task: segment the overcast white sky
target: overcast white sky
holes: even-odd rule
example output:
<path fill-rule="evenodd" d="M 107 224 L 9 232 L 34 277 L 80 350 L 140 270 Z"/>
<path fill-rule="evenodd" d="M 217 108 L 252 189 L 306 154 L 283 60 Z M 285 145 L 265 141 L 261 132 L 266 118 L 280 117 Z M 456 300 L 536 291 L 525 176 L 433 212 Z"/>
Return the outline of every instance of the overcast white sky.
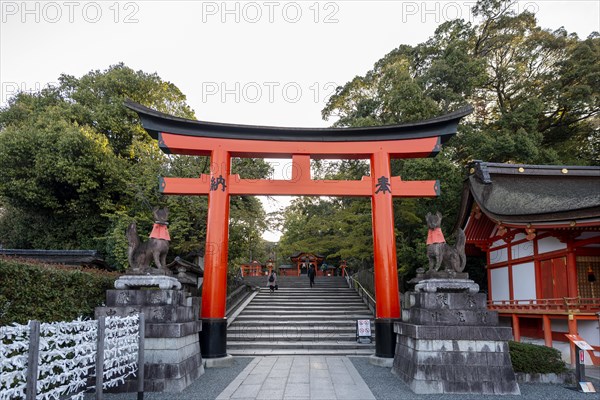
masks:
<path fill-rule="evenodd" d="M 212 121 L 247 124 L 287 126 L 327 126 L 332 123 L 321 120 L 320 112 L 334 88 L 369 70 L 378 59 L 400 44 L 416 44 L 426 40 L 440 23 L 458 17 L 470 20 L 473 1 L 369 1 L 365 0 L 309 1 L 168 1 L 162 0 L 130 1 L 0 1 L 0 106 L 17 90 L 35 90 L 54 81 L 62 73 L 80 76 L 93 69 L 102 69 L 121 61 L 131 68 L 152 72 L 177 85 L 185 94 L 198 119 Z M 593 0 L 557 1 L 518 1 L 517 10 L 526 9 L 536 12 L 541 27 L 555 29 L 562 26 L 584 38 L 594 31 L 600 31 L 600 2 Z M 278 237 L 276 232 L 264 236 L 271 241 Z M 278 208 L 278 204 L 267 204 L 268 209 Z"/>

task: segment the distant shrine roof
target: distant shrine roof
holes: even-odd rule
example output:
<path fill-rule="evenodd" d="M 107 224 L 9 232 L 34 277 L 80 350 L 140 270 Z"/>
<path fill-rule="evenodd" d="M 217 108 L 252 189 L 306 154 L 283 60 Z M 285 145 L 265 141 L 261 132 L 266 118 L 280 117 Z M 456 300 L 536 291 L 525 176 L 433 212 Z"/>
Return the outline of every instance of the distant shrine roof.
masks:
<path fill-rule="evenodd" d="M 293 262 L 309 260 L 316 260 L 314 261 L 322 262 L 325 258 L 325 256 L 318 254 L 311 253 L 305 252 L 296 252 L 290 256 L 290 258 Z"/>
<path fill-rule="evenodd" d="M 490 163 L 475 160 L 469 167 L 469 173 L 464 185 L 461 207 L 458 222 L 461 226 L 465 226 L 474 202 L 478 205 L 482 212 L 493 221 L 507 225 L 523 225 L 532 224 L 554 226 L 573 226 L 582 223 L 600 225 L 600 167 L 510 164 Z"/>
<path fill-rule="evenodd" d="M 440 136 L 443 142 L 456 133 L 457 126 L 461 118 L 471 113 L 474 109 L 469 105 L 448 114 L 425 120 L 405 124 L 364 127 L 340 128 L 308 128 L 263 126 L 232 124 L 191 120 L 174 116 L 157 111 L 127 99 L 125 105 L 139 115 L 143 126 L 153 138 L 157 139 L 160 132 L 183 135 L 229 139 L 238 139 L 272 141 L 319 142 L 342 142 L 379 141 L 435 137 Z"/>

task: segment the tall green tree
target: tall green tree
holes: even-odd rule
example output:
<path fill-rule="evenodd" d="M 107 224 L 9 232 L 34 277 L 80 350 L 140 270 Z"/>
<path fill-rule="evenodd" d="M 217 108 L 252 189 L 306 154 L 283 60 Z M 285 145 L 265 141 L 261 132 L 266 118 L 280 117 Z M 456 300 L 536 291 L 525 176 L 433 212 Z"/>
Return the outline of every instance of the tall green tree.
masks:
<path fill-rule="evenodd" d="M 372 250 L 370 205 L 368 201 L 360 200 L 348 201 L 348 199 L 336 198 L 303 197 L 294 200 L 291 205 L 285 210 L 281 227 L 283 234 L 279 244 L 279 251 L 282 256 L 287 257 L 298 251 L 312 252 L 326 256 L 326 262 L 336 265 L 342 260 L 347 260 L 349 264 L 354 267 L 368 266 L 372 263 Z"/>
<path fill-rule="evenodd" d="M 95 248 L 95 238 L 102 235 L 107 226 L 102 214 L 112 211 L 126 185 L 119 169 L 125 164 L 114 155 L 105 137 L 85 127 L 78 127 L 62 120 L 53 112 L 47 112 L 17 128 L 6 128 L 0 135 L 0 168 L 3 172 L 3 177 L 0 181 L 0 191 L 4 208 L 0 218 L 0 239 L 5 246 L 20 248 Z"/>
<path fill-rule="evenodd" d="M 443 228 L 448 237 L 455 220 L 466 163 L 474 159 L 496 162 L 600 165 L 600 35 L 595 32 L 583 40 L 563 29 L 550 30 L 539 27 L 534 15 L 528 12 L 514 13 L 514 1 L 479 0 L 473 10 L 477 21 L 471 23 L 458 18 L 441 24 L 429 40 L 415 46 L 401 45 L 376 62 L 372 69 L 339 87 L 321 112 L 324 119 L 335 118 L 334 126 L 343 127 L 371 126 L 403 123 L 424 119 L 452 111 L 469 102 L 476 110 L 463 121 L 456 136 L 446 144 L 444 150 L 435 159 L 397 160 L 392 163 L 393 174 L 406 179 L 441 179 L 442 195 L 436 199 L 396 199 L 394 203 L 398 256 L 398 269 L 401 274 L 410 274 L 425 263 L 425 236 L 424 215 L 429 211 L 440 210 L 444 215 Z M 366 164 L 354 161 L 344 161 L 335 165 L 343 176 L 358 179 L 368 171 Z M 307 205 L 300 202 L 292 206 L 290 218 L 301 218 L 307 214 Z M 292 241 L 296 236 L 294 224 L 286 222 L 283 241 Z M 356 200 L 337 202 L 340 220 Z M 356 232 L 353 242 L 369 243 L 371 231 L 362 235 Z"/>
<path fill-rule="evenodd" d="M 322 112 L 324 118 L 337 117 L 336 126 L 362 126 L 410 122 L 453 110 L 465 103 L 475 106 L 475 114 L 466 119 L 457 136 L 449 145 L 447 151 L 452 160 L 462 163 L 475 159 L 502 162 L 599 164 L 600 160 L 598 148 L 600 100 L 600 36 L 595 32 L 583 41 L 561 28 L 551 31 L 538 26 L 534 15 L 528 12 L 517 14 L 512 11 L 513 1 L 478 1 L 473 10 L 479 22 L 471 23 L 459 19 L 442 23 L 427 42 L 414 46 L 402 45 L 379 60 L 371 71 L 338 88 Z"/>
<path fill-rule="evenodd" d="M 95 70 L 79 78 L 64 74 L 59 77 L 57 85 L 32 94 L 20 93 L 9 100 L 8 105 L 0 110 L 0 168 L 3 178 L 0 182 L 0 242 L 4 247 L 60 249 L 92 248 L 103 251 L 111 264 L 119 268 L 127 267 L 125 229 L 130 222 L 137 220 L 139 235 L 145 236 L 153 224 L 151 208 L 158 205 L 170 207 L 171 255 L 203 254 L 206 225 L 207 199 L 202 197 L 162 196 L 158 189 L 158 176 L 198 177 L 201 173 L 208 173 L 209 163 L 207 157 L 196 157 L 165 155 L 141 126 L 136 113 L 124 107 L 124 99 L 130 99 L 163 112 L 186 118 L 194 118 L 194 113 L 185 101 L 185 96 L 174 84 L 162 80 L 158 75 L 133 70 L 122 64 L 116 64 L 103 71 Z M 235 159 L 231 170 L 245 177 L 262 178 L 269 174 L 270 167 L 261 160 Z M 264 213 L 256 198 L 232 200 L 232 219 L 256 219 Z M 251 235 L 259 237 L 265 223 L 252 223 Z M 229 244 L 234 256 L 245 244 L 240 239 Z M 236 222 L 232 227 L 232 237 L 239 237 Z"/>

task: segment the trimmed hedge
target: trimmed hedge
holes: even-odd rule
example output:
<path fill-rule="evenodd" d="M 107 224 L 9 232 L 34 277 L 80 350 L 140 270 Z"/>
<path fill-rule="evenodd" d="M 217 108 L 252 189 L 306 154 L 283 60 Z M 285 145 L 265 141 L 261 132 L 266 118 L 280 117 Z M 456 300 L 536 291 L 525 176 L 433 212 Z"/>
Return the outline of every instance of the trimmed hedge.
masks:
<path fill-rule="evenodd" d="M 93 318 L 94 308 L 105 303 L 105 290 L 114 288 L 114 282 L 120 273 L 75 267 L 43 264 L 38 262 L 6 257 L 0 257 L 0 326 L 8 325 L 14 323 L 26 324 L 30 320 L 38 320 L 42 322 L 71 321 L 81 316 Z"/>
<path fill-rule="evenodd" d="M 509 341 L 509 345 L 510 355 L 514 371 L 528 373 L 554 373 L 558 374 L 567 371 L 566 365 L 562 360 L 560 351 L 556 349 L 544 346 L 536 345 L 532 344 Z"/>

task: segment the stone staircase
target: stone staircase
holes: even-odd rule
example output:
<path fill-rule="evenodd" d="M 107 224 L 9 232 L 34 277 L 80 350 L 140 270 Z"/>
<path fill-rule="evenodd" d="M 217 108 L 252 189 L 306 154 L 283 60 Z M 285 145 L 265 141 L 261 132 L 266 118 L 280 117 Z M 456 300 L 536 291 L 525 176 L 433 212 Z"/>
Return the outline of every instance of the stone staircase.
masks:
<path fill-rule="evenodd" d="M 259 292 L 228 327 L 227 340 L 228 353 L 236 356 L 251 355 L 370 355 L 375 353 L 375 344 L 359 344 L 356 340 L 356 319 L 370 319 L 374 338 L 374 316 L 355 291 L 347 286 L 345 277 L 317 277 L 315 286 L 310 288 L 307 276 L 296 277 L 280 276 L 278 280 L 279 289 L 272 294 L 268 290 L 266 277 L 246 277 L 245 281 L 261 288 Z"/>

